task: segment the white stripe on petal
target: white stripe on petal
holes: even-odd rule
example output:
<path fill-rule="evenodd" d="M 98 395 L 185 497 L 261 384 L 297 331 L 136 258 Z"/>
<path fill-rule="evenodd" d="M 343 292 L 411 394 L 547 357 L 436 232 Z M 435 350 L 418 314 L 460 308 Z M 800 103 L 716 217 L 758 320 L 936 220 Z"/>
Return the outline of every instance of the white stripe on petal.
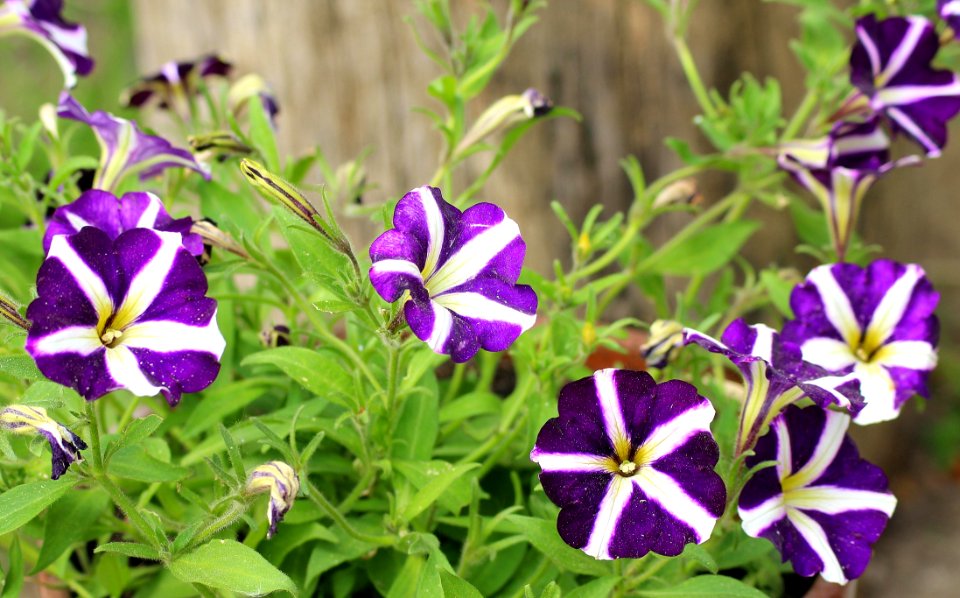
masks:
<path fill-rule="evenodd" d="M 154 320 L 135 323 L 124 330 L 119 344 L 131 348 L 141 348 L 158 352 L 201 351 L 211 353 L 219 359 L 225 348 L 225 341 L 218 328 L 215 315 L 207 326 L 193 326 L 171 321 L 160 321 Z"/>
<path fill-rule="evenodd" d="M 608 438 L 615 449 L 629 444 L 630 440 L 622 413 L 619 396 L 614 383 L 614 375 L 618 370 L 612 368 L 598 371 L 594 373 L 594 377 L 598 401 Z M 626 459 L 625 455 L 619 456 Z"/>
<path fill-rule="evenodd" d="M 829 582 L 843 584 L 848 581 L 844 575 L 840 564 L 828 541 L 825 531 L 817 522 L 807 515 L 796 509 L 788 509 L 787 516 L 796 529 L 817 555 L 823 563 L 822 577 Z"/>
<path fill-rule="evenodd" d="M 924 271 L 919 266 L 911 264 L 907 266 L 906 270 L 887 291 L 875 309 L 864 335 L 863 344 L 868 351 L 879 347 L 891 336 L 904 315 L 912 297 L 915 287 L 924 275 Z"/>
<path fill-rule="evenodd" d="M 34 356 L 53 355 L 63 353 L 71 353 L 86 356 L 103 347 L 95 327 L 85 326 L 75 326 L 62 329 L 42 337 L 31 343 L 32 352 Z"/>
<path fill-rule="evenodd" d="M 126 347 L 122 345 L 106 349 L 106 366 L 111 377 L 121 386 L 138 396 L 153 396 L 166 388 L 155 386 L 149 382 L 140 368 L 136 356 Z"/>
<path fill-rule="evenodd" d="M 860 342 L 861 329 L 848 297 L 832 273 L 830 265 L 818 267 L 811 271 L 807 278 L 817 289 L 827 317 L 830 322 L 843 339 L 851 346 L 855 346 Z"/>
<path fill-rule="evenodd" d="M 854 420 L 858 425 L 866 425 L 894 419 L 899 415 L 899 409 L 895 406 L 896 392 L 896 386 L 886 368 L 877 363 L 859 363 L 855 368 L 853 373 L 861 382 L 861 392 L 865 401 L 865 406 L 857 415 Z"/>
<path fill-rule="evenodd" d="M 786 516 L 786 511 L 783 502 L 783 496 L 779 494 L 750 509 L 738 508 L 738 513 L 741 520 L 744 532 L 753 537 L 759 537 L 768 528 Z"/>
<path fill-rule="evenodd" d="M 517 223 L 505 216 L 502 221 L 490 227 L 471 239 L 457 250 L 427 281 L 426 286 L 432 295 L 437 295 L 467 282 L 475 277 L 500 253 L 520 235 Z"/>
<path fill-rule="evenodd" d="M 830 411 L 824 411 L 826 419 L 818 442 L 808 461 L 804 464 L 785 481 L 785 486 L 790 485 L 785 490 L 808 486 L 819 478 L 834 461 L 846 435 L 850 420 L 849 416 L 841 413 Z"/>
<path fill-rule="evenodd" d="M 769 363 L 772 362 L 772 354 L 773 340 L 775 331 L 771 328 L 763 324 L 758 324 L 751 327 L 756 333 L 754 344 L 749 353 L 753 356 L 758 357 Z"/>
<path fill-rule="evenodd" d="M 143 266 L 130 283 L 126 294 L 115 316 L 112 326 L 116 328 L 122 328 L 134 321 L 147 310 L 162 290 L 165 284 L 181 245 L 181 235 L 177 233 L 153 231 L 156 235 L 160 236 L 161 243 L 156 252 L 149 262 Z"/>
<path fill-rule="evenodd" d="M 606 560 L 610 559 L 609 546 L 614 534 L 618 523 L 626 507 L 633 492 L 633 486 L 621 476 L 614 475 L 599 506 L 594 525 L 587 543 L 582 550 L 594 558 Z"/>
<path fill-rule="evenodd" d="M 922 85 L 910 86 L 906 85 L 890 87 L 878 91 L 877 98 L 887 107 L 914 103 L 937 97 L 952 96 L 960 95 L 960 79 L 944 85 Z"/>
<path fill-rule="evenodd" d="M 939 157 L 941 152 L 939 147 L 936 142 L 931 139 L 916 122 L 898 108 L 888 107 L 886 110 L 886 114 L 899 125 L 911 136 L 924 147 L 929 157 Z"/>
<path fill-rule="evenodd" d="M 659 425 L 651 432 L 638 450 L 638 454 L 643 454 L 647 463 L 651 463 L 671 453 L 681 446 L 693 436 L 704 431 L 709 432 L 711 423 L 715 415 L 715 409 L 707 400 L 702 403 L 685 411 L 672 419 Z"/>
<path fill-rule="evenodd" d="M 785 502 L 789 507 L 807 510 L 813 510 L 832 515 L 843 513 L 849 511 L 873 510 L 882 512 L 891 517 L 898 501 L 892 494 L 888 493 L 833 486 L 813 486 L 794 490 L 785 495 Z"/>
<path fill-rule="evenodd" d="M 155 195 L 151 193 L 147 193 L 149 201 L 137 221 L 136 226 L 138 228 L 155 228 L 157 219 L 162 204 L 161 200 Z"/>
<path fill-rule="evenodd" d="M 610 459 L 599 455 L 570 453 L 542 453 L 535 450 L 531 455 L 531 460 L 539 464 L 544 472 L 602 473 L 610 473 L 606 466 Z"/>
<path fill-rule="evenodd" d="M 882 87 L 898 74 L 915 50 L 921 36 L 924 32 L 928 23 L 925 19 L 913 17 L 908 17 L 909 27 L 901 42 L 891 54 L 887 64 L 883 71 L 876 78 L 876 87 Z"/>
<path fill-rule="evenodd" d="M 826 376 L 819 378 L 805 381 L 804 385 L 812 385 L 822 389 L 830 393 L 838 405 L 845 408 L 850 406 L 851 402 L 848 398 L 837 390 L 841 386 L 850 382 L 860 380 L 857 376 L 851 373 L 843 376 Z"/>
<path fill-rule="evenodd" d="M 90 302 L 97 314 L 101 316 L 105 313 L 109 313 L 113 308 L 113 302 L 102 279 L 95 273 L 89 267 L 67 242 L 67 236 L 60 235 L 53 238 L 47 258 L 58 258 L 71 274 L 78 286 Z"/>
<path fill-rule="evenodd" d="M 453 321 L 451 312 L 444 307 L 437 304 L 431 300 L 430 304 L 434 317 L 433 327 L 430 336 L 425 342 L 436 352 L 441 353 L 450 336 L 452 331 Z"/>
<path fill-rule="evenodd" d="M 70 225 L 78 232 L 84 228 L 92 225 L 90 223 L 78 215 L 70 211 L 65 209 L 62 213 L 63 213 Z"/>
<path fill-rule="evenodd" d="M 930 343 L 923 341 L 894 341 L 884 345 L 872 356 L 871 363 L 889 367 L 900 367 L 918 370 L 929 371 L 936 367 L 938 359 L 936 350 Z"/>
<path fill-rule="evenodd" d="M 827 337 L 817 337 L 806 340 L 801 346 L 802 358 L 806 361 L 830 371 L 838 371 L 854 365 L 857 361 L 849 345 L 842 341 Z"/>
<path fill-rule="evenodd" d="M 858 39 L 862 44 L 868 56 L 868 58 L 871 64 L 871 69 L 874 76 L 880 72 L 881 66 L 880 54 L 872 39 L 863 28 L 858 26 L 856 29 L 856 35 Z"/>
<path fill-rule="evenodd" d="M 790 439 L 789 430 L 784 419 L 779 419 L 774 426 L 777 439 L 777 459 L 776 468 L 778 473 L 778 477 L 781 481 L 793 473 L 792 469 L 793 465 L 792 456 L 792 447 Z"/>
<path fill-rule="evenodd" d="M 421 272 L 413 262 L 397 259 L 387 259 L 378 261 L 373 263 L 371 269 L 371 275 L 399 274 L 413 276 L 417 278 L 421 278 Z"/>
<path fill-rule="evenodd" d="M 417 195 L 425 214 L 428 235 L 427 244 L 427 253 L 423 273 L 425 278 L 433 274 L 439 260 L 445 235 L 445 225 L 441 211 L 429 187 L 425 186 L 417 189 Z"/>
<path fill-rule="evenodd" d="M 657 503 L 665 511 L 692 529 L 696 538 L 696 543 L 701 543 L 708 540 L 718 519 L 710 513 L 698 502 L 689 496 L 679 484 L 671 477 L 651 467 L 642 467 L 637 474 L 630 478 L 649 499 Z"/>
<path fill-rule="evenodd" d="M 951 16 L 960 16 L 960 0 L 952 0 L 947 2 L 941 7 L 939 11 L 941 17 L 945 18 Z"/>
<path fill-rule="evenodd" d="M 433 297 L 433 301 L 466 318 L 497 322 L 504 322 L 518 326 L 524 331 L 532 327 L 536 320 L 536 314 L 527 314 L 492 300 L 478 293 L 459 292 L 457 293 L 447 293 Z"/>

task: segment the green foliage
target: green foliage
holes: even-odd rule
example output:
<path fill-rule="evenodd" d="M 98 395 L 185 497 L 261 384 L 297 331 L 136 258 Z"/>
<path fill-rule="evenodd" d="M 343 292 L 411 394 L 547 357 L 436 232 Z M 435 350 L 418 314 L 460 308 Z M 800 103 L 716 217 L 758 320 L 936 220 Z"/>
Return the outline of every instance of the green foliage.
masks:
<path fill-rule="evenodd" d="M 249 547 L 232 540 L 214 540 L 172 561 L 168 566 L 172 574 L 181 581 L 200 584 L 207 586 L 250 595 L 261 595 L 276 591 L 284 591 L 294 596 L 299 594 L 298 589 L 291 579 L 273 566 L 256 551 Z"/>

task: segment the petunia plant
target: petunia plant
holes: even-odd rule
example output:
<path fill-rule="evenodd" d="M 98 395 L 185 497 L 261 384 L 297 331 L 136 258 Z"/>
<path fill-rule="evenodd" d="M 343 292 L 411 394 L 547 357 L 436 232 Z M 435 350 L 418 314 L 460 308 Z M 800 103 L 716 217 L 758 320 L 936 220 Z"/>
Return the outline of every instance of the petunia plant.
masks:
<path fill-rule="evenodd" d="M 928 13 L 907 14 L 901 2 L 795 2 L 802 33 L 791 45 L 806 73 L 803 98 L 782 98 L 779 83 L 745 74 L 726 92 L 707 88 L 692 56 L 697 3 L 649 0 L 651 18 L 661 17 L 700 113 L 693 116 L 709 149 L 669 139 L 682 166 L 660 173 L 631 155 L 621 162 L 634 194 L 624 213 L 606 214 L 593 195 L 581 220 L 554 202 L 555 220 L 534 222 L 516 207 L 537 198 L 494 196 L 486 184 L 505 160 L 537 161 L 518 141 L 530 130 L 581 119 L 548 72 L 496 99 L 487 88 L 545 6 L 538 0 L 466 3 L 454 17 L 449 0 L 410 2 L 410 34 L 437 70 L 421 99 L 443 146 L 437 160 L 400 139 L 431 177 L 384 189 L 361 155 L 337 164 L 318 146 L 302 154 L 285 154 L 276 132 L 298 124 L 269 86 L 270 73 L 234 75 L 233 58 L 216 54 L 155 65 L 120 98 L 127 111 L 79 103 L 91 65 L 84 26 L 63 20 L 61 1 L 6 1 L 0 5 L 0 35 L 21 34 L 47 47 L 64 71 L 65 91 L 37 102 L 37 122 L 0 118 L 0 529 L 4 597 L 35 583 L 86 596 L 354 595 L 413 596 L 775 596 L 797 587 L 813 592 L 865 576 L 898 503 L 886 474 L 847 432 L 889 420 L 944 395 L 932 373 L 938 362 L 937 272 L 884 251 L 857 230 L 878 178 L 911 177 L 928 159 L 951 159 L 947 126 L 960 109 L 960 78 L 940 60 L 960 14 L 957 2 L 926 2 Z M 790 264 L 749 263 L 740 252 L 758 227 L 757 212 L 792 220 L 802 242 Z M 530 230 L 569 235 L 570 249 L 545 273 L 526 261 Z M 81 151 L 76 136 L 98 141 L 95 155 Z M 111 56 L 96 56 L 99 69 L 111 69 Z"/>

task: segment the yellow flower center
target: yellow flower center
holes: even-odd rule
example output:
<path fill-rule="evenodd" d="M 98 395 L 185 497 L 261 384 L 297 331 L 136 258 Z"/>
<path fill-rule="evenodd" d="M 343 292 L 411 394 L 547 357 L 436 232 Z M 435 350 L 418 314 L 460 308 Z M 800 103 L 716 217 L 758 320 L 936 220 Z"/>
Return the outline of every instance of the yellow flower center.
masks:
<path fill-rule="evenodd" d="M 627 476 L 633 475 L 637 469 L 637 465 L 632 461 L 625 461 L 620 464 L 618 470 L 622 475 Z"/>

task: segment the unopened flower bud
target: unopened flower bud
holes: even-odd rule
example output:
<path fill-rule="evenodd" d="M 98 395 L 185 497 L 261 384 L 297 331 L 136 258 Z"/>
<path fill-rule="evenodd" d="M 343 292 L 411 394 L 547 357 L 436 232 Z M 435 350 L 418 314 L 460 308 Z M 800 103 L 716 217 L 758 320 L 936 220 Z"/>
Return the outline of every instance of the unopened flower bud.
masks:
<path fill-rule="evenodd" d="M 228 251 L 245 259 L 249 259 L 249 255 L 229 234 L 218 228 L 216 222 L 208 218 L 204 218 L 193 223 L 190 232 L 199 235 L 203 241 L 203 252 L 198 258 L 202 266 L 209 262 L 212 257 L 212 249 L 215 247 Z"/>
<path fill-rule="evenodd" d="M 25 330 L 29 329 L 29 323 L 20 313 L 18 308 L 14 302 L 0 295 L 0 315 L 11 323 Z"/>
<path fill-rule="evenodd" d="M 484 111 L 467 133 L 457 147 L 455 154 L 462 154 L 470 147 L 497 131 L 507 130 L 515 124 L 524 121 L 547 114 L 552 108 L 552 103 L 548 98 L 533 88 L 529 88 L 522 94 L 505 96 L 492 104 Z"/>
<path fill-rule="evenodd" d="M 319 214 L 315 207 L 297 190 L 289 183 L 279 176 L 267 171 L 264 166 L 250 159 L 241 159 L 240 164 L 240 169 L 248 181 L 266 197 L 278 201 L 309 225 L 327 236 L 316 220 Z"/>
<path fill-rule="evenodd" d="M 248 74 L 237 80 L 229 89 L 227 99 L 230 111 L 235 115 L 240 114 L 247 105 L 248 99 L 256 97 L 262 103 L 264 110 L 273 122 L 279 111 L 278 104 L 272 91 L 265 81 L 257 74 Z"/>
<path fill-rule="evenodd" d="M 683 327 L 679 322 L 668 320 L 656 320 L 651 324 L 648 341 L 642 345 L 640 349 L 648 367 L 662 368 L 675 358 L 683 343 Z"/>
<path fill-rule="evenodd" d="M 656 197 L 651 205 L 652 209 L 658 209 L 673 205 L 687 204 L 686 205 L 697 203 L 700 198 L 696 181 L 695 179 L 690 178 L 680 180 L 673 183 L 664 188 Z"/>
<path fill-rule="evenodd" d="M 232 156 L 240 156 L 252 154 L 254 150 L 242 142 L 236 135 L 228 131 L 220 131 L 201 135 L 187 137 L 188 141 L 197 159 L 206 162 L 213 160 L 223 161 Z"/>
<path fill-rule="evenodd" d="M 34 407 L 23 405 L 12 405 L 0 410 L 0 427 L 14 434 L 27 435 L 42 435 L 49 443 L 52 453 L 52 463 L 51 478 L 55 480 L 65 473 L 71 463 L 83 461 L 79 451 L 86 449 L 87 445 L 76 435 L 64 426 L 49 417 L 45 409 L 41 407 Z"/>
<path fill-rule="evenodd" d="M 267 515 L 269 526 L 267 536 L 268 540 L 276 533 L 277 527 L 285 515 L 292 507 L 300 488 L 299 478 L 291 466 L 281 461 L 271 461 L 257 467 L 250 473 L 245 489 L 246 493 L 251 495 L 266 492 L 270 493 L 270 502 Z"/>
<path fill-rule="evenodd" d="M 50 103 L 44 103 L 39 110 L 39 118 L 43 127 L 52 140 L 59 138 L 57 107 Z"/>
<path fill-rule="evenodd" d="M 529 88 L 521 95 L 526 103 L 524 106 L 524 113 L 528 118 L 532 118 L 546 115 L 552 110 L 553 104 L 550 99 L 534 88 Z"/>

